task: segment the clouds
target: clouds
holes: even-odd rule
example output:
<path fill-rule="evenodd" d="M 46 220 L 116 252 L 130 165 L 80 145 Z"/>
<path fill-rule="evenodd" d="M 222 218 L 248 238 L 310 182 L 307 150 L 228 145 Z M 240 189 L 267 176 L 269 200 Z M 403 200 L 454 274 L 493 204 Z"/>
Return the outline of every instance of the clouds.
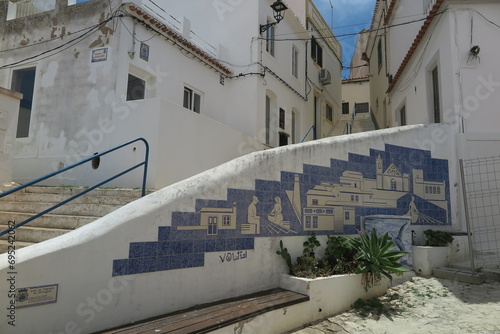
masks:
<path fill-rule="evenodd" d="M 333 25 L 333 33 L 338 36 L 339 41 L 342 45 L 343 51 L 343 65 L 348 67 L 355 49 L 357 39 L 357 35 L 342 37 L 340 36 L 347 34 L 355 34 L 364 29 L 368 29 L 371 23 L 372 16 L 376 0 L 312 0 L 323 16 L 326 22 Z M 347 77 L 350 71 L 346 70 L 343 73 L 343 77 Z M 332 18 L 332 5 L 333 7 L 333 21 Z"/>

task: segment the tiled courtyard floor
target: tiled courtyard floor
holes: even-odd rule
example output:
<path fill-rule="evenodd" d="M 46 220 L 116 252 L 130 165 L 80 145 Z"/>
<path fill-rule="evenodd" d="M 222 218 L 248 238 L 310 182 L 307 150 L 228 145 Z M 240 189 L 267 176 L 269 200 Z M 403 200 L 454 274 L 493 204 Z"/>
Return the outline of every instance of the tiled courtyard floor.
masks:
<path fill-rule="evenodd" d="M 476 285 L 435 278 L 414 277 L 409 281 L 389 289 L 388 293 L 378 299 L 380 303 L 373 301 L 357 308 L 323 320 L 302 329 L 298 329 L 289 333 L 300 334 L 320 334 L 325 333 L 354 334 L 422 334 L 463 334 L 467 333 L 482 334 L 500 334 L 500 282 L 488 282 L 480 285 Z"/>

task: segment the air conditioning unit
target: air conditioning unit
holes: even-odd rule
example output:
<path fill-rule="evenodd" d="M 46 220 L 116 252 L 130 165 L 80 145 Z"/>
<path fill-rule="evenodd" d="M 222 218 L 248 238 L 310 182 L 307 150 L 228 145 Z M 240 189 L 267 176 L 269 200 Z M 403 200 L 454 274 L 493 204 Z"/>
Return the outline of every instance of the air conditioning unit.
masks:
<path fill-rule="evenodd" d="M 321 69 L 319 75 L 319 81 L 320 81 L 322 85 L 326 85 L 331 84 L 331 73 L 326 69 Z"/>

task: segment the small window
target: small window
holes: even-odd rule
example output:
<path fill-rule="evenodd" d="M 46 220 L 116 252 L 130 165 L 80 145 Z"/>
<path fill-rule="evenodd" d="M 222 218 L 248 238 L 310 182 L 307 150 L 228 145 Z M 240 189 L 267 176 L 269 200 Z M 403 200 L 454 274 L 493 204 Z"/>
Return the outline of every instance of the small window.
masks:
<path fill-rule="evenodd" d="M 311 56 L 314 61 L 321 67 L 322 67 L 322 48 L 313 36 L 311 39 Z"/>
<path fill-rule="evenodd" d="M 276 55 L 275 54 L 275 28 L 274 26 L 270 26 L 266 31 L 266 51 L 272 56 Z M 266 24 L 270 24 L 272 22 L 268 20 Z"/>
<path fill-rule="evenodd" d="M 226 215 L 224 216 L 223 217 L 223 226 L 230 226 L 231 224 L 231 216 L 227 215 Z"/>
<path fill-rule="evenodd" d="M 217 229 L 217 217 L 216 217 L 213 216 L 208 218 L 208 227 L 207 234 L 210 235 L 216 235 L 218 234 Z"/>
<path fill-rule="evenodd" d="M 266 94 L 265 109 L 265 113 L 266 111 L 265 118 L 265 122 L 266 134 L 265 143 L 268 145 L 270 145 L 270 134 L 271 128 L 270 130 L 271 124 L 271 98 L 267 95 Z"/>
<path fill-rule="evenodd" d="M 292 75 L 296 78 L 298 78 L 298 73 L 299 69 L 298 68 L 299 64 L 298 55 L 298 51 L 296 47 L 294 45 L 292 48 Z"/>
<path fill-rule="evenodd" d="M 317 199 L 313 199 L 312 201 L 312 205 L 318 205 L 318 200 Z"/>
<path fill-rule="evenodd" d="M 399 112 L 400 120 L 400 126 L 404 126 L 407 125 L 406 116 L 406 107 L 403 105 Z"/>
<path fill-rule="evenodd" d="M 326 105 L 326 119 L 333 123 L 333 107 L 331 105 L 327 104 Z"/>
<path fill-rule="evenodd" d="M 349 219 L 350 221 L 350 213 L 349 211 L 345 211 L 344 214 L 344 219 L 348 221 Z"/>
<path fill-rule="evenodd" d="M 201 113 L 201 93 L 197 92 L 192 89 L 185 87 L 184 90 L 183 104 L 184 108 L 191 110 L 197 113 Z"/>
<path fill-rule="evenodd" d="M 359 113 L 368 113 L 369 111 L 369 103 L 356 103 L 356 114 Z"/>
<path fill-rule="evenodd" d="M 131 74 L 128 74 L 127 96 L 127 101 L 136 100 L 140 100 L 145 98 L 145 94 L 146 84 L 145 80 L 142 79 L 135 76 Z"/>
<path fill-rule="evenodd" d="M 285 110 L 281 108 L 280 107 L 279 114 L 279 126 L 281 129 L 285 129 Z"/>
<path fill-rule="evenodd" d="M 343 103 L 342 104 L 342 114 L 349 114 L 349 102 L 345 102 Z"/>
<path fill-rule="evenodd" d="M 395 179 L 391 179 L 391 190 L 393 190 L 393 191 L 397 190 L 397 183 Z"/>
<path fill-rule="evenodd" d="M 381 71 L 383 61 L 382 60 L 383 53 L 382 52 L 382 41 L 383 40 L 379 39 L 377 50 L 378 56 L 378 70 L 380 73 L 380 69 Z"/>
<path fill-rule="evenodd" d="M 25 138 L 29 137 L 29 133 L 33 101 L 34 88 L 36 68 L 32 67 L 13 71 L 11 90 L 23 93 L 23 97 L 20 103 L 16 138 Z"/>

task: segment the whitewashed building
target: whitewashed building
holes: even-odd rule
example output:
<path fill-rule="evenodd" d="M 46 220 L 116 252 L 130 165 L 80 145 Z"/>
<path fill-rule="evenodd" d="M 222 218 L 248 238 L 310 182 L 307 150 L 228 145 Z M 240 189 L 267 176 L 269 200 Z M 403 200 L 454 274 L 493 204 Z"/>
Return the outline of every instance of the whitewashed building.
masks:
<path fill-rule="evenodd" d="M 400 126 L 409 124 L 444 123 L 453 124 L 462 142 L 463 158 L 473 158 L 496 155 L 500 152 L 497 145 L 491 145 L 499 140 L 498 128 L 500 124 L 500 118 L 497 111 L 500 100 L 500 71 L 495 63 L 499 50 L 495 38 L 500 28 L 500 5 L 495 1 L 466 1 L 424 0 L 418 1 L 395 0 L 385 2 L 377 0 L 366 55 L 370 65 L 372 106 L 379 122 L 391 126 Z M 422 146 L 427 147 L 440 140 L 438 133 L 435 138 L 422 140 Z"/>
<path fill-rule="evenodd" d="M 192 1 L 188 2 L 136 0 L 129 3 L 102 0 L 72 1 L 61 0 L 43 1 L 0 2 L 0 29 L 5 34 L 0 43 L 0 86 L 23 92 L 14 153 L 14 181 L 22 183 L 138 137 L 146 138 L 151 146 L 148 188 L 160 188 L 239 156 L 255 151 L 313 139 L 313 130 L 306 136 L 308 129 L 315 128 L 317 138 L 328 137 L 341 111 L 341 48 L 311 0 L 287 1 L 283 20 L 277 24 L 265 25 L 276 21 L 270 0 L 251 1 Z M 146 148 L 138 144 L 124 149 L 115 156 L 103 157 L 97 171 L 85 166 L 64 174 L 52 183 L 70 185 L 89 185 L 102 177 L 122 170 L 143 159 Z M 117 186 L 139 186 L 138 171 L 114 181 Z"/>

